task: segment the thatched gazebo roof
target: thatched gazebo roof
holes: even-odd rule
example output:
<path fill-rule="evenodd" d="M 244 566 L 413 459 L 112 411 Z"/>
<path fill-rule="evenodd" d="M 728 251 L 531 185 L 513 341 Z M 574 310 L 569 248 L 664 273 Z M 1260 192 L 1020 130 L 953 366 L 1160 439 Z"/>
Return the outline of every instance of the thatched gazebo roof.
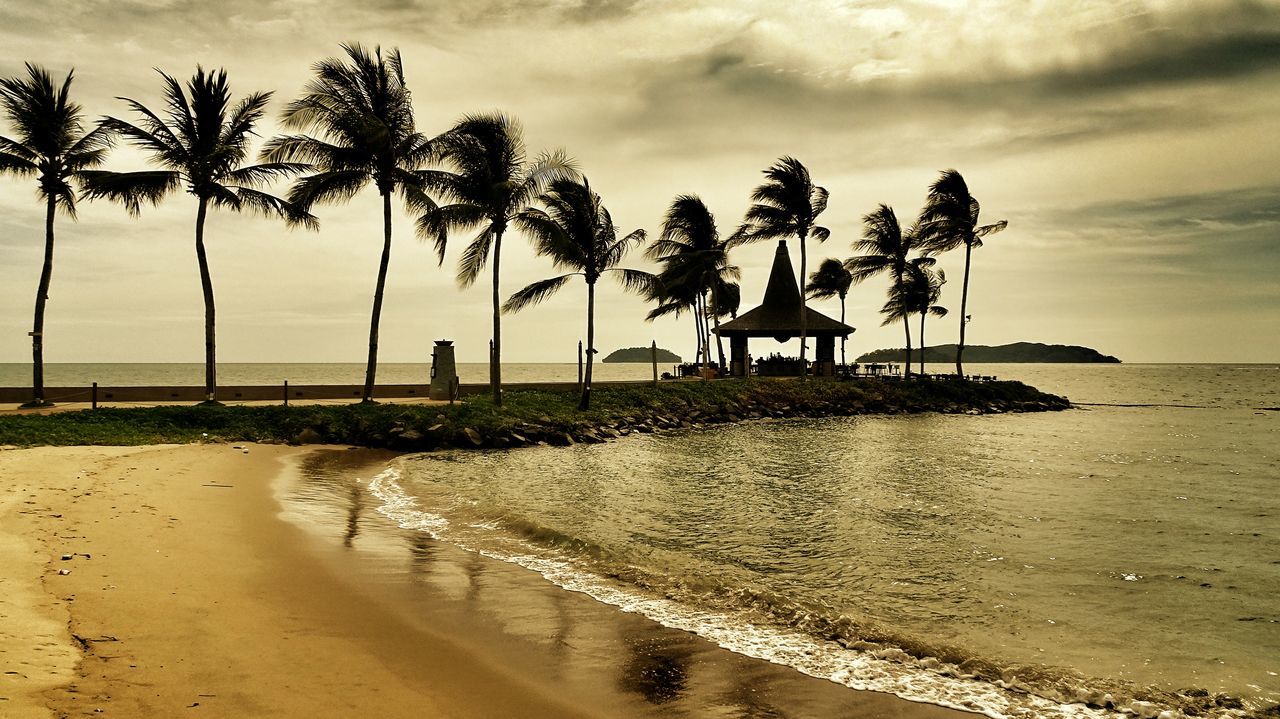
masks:
<path fill-rule="evenodd" d="M 806 334 L 811 337 L 829 336 L 834 337 L 846 337 L 856 329 L 805 306 L 801 299 L 799 287 L 791 265 L 786 240 L 780 240 L 776 252 L 767 287 L 761 305 L 720 326 L 717 331 L 721 336 L 770 337 L 783 341 L 800 335 L 800 311 L 806 312 Z"/>

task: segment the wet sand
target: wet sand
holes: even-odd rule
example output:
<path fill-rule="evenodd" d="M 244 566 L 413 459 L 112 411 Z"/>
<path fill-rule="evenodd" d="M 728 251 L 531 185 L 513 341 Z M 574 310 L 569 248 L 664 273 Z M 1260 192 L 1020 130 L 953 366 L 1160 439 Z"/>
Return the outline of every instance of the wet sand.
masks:
<path fill-rule="evenodd" d="M 302 449 L 274 446 L 190 445 L 134 448 L 50 448 L 0 451 L 0 715 L 7 717 L 115 716 L 314 717 L 574 717 L 578 716 L 963 717 L 970 715 L 843 687 L 719 649 L 708 642 L 555 587 L 530 571 L 460 550 L 395 526 L 375 512 L 377 501 L 362 489 L 386 456 L 367 451 Z"/>

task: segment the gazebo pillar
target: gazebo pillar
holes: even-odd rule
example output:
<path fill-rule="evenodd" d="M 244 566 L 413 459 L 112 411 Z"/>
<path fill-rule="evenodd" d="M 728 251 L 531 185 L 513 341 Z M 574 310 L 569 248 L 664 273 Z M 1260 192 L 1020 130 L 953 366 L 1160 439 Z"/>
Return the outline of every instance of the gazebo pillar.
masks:
<path fill-rule="evenodd" d="M 746 334 L 732 334 L 730 338 L 730 376 L 737 377 L 749 377 L 748 352 L 748 340 Z"/>
<path fill-rule="evenodd" d="M 816 347 L 814 371 L 814 376 L 831 377 L 835 375 L 835 335 L 821 335 L 816 337 Z"/>

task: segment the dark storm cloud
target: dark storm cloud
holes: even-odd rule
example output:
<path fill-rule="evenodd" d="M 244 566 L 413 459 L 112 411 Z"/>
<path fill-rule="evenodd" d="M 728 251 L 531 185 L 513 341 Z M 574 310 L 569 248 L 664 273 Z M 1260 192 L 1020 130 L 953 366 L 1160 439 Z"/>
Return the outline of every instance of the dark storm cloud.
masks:
<path fill-rule="evenodd" d="M 1115 262 L 1130 264 L 1134 274 L 1162 272 L 1191 278 L 1208 298 L 1247 295 L 1280 310 L 1280 285 L 1270 279 L 1280 262 L 1280 187 L 1256 187 L 1202 194 L 1165 196 L 1150 199 L 1096 203 L 1045 213 L 1025 221 L 1032 236 L 1042 231 L 1056 233 L 1049 241 L 1080 252 L 1084 258 L 1107 255 Z M 1174 301 L 1192 296 L 1183 285 L 1179 298 L 1165 298 Z"/>
<path fill-rule="evenodd" d="M 1009 132 L 979 143 L 990 150 L 1019 151 L 1146 132 L 1158 127 L 1205 128 L 1254 111 L 1249 105 L 1227 102 L 1213 105 L 1185 102 L 1185 92 L 1213 92 L 1229 86 L 1256 82 L 1263 93 L 1266 83 L 1280 80 L 1280 7 L 1234 2 L 1223 7 L 1196 7 L 1157 19 L 1141 13 L 1117 22 L 1124 26 L 1093 29 L 1093 50 L 1028 68 L 990 58 L 966 57 L 961 45 L 953 62 L 938 62 L 864 79 L 828 66 L 816 69 L 791 60 L 756 32 L 756 20 L 725 27 L 709 37 L 711 45 L 685 52 L 676 62 L 658 61 L 628 69 L 636 77 L 640 106 L 617 120 L 624 129 L 665 132 L 664 147 L 678 154 L 683 148 L 743 139 L 739 134 L 727 135 L 705 120 L 710 117 L 750 118 L 764 139 L 800 128 L 807 132 L 839 131 L 857 125 L 893 133 L 907 118 L 933 117 L 940 128 L 965 132 L 969 123 L 1005 124 Z M 857 47 L 857 35 L 851 32 L 850 47 Z"/>
<path fill-rule="evenodd" d="M 1070 70 L 1055 71 L 1024 80 L 1026 86 L 1040 90 L 1042 94 L 1071 97 L 1098 92 L 1125 92 L 1146 87 L 1222 81 L 1249 75 L 1280 70 L 1280 31 L 1248 32 L 1205 38 L 1162 37 L 1154 42 L 1122 49 L 1096 65 Z"/>

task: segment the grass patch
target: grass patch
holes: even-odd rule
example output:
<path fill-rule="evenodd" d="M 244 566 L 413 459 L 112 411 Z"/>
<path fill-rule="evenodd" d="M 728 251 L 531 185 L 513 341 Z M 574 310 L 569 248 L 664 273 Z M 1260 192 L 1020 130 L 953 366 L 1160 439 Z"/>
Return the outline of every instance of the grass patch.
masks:
<path fill-rule="evenodd" d="M 225 406 L 168 406 L 144 408 L 107 408 L 40 415 L 11 414 L 0 417 L 0 444 L 22 446 L 53 445 L 130 445 L 208 441 L 316 441 L 367 446 L 421 449 L 444 444 L 476 445 L 463 431 L 468 428 L 482 436 L 485 446 L 506 446 L 495 439 L 517 433 L 535 438 L 579 434 L 607 426 L 663 428 L 694 417 L 705 422 L 732 421 L 753 416 L 823 416 L 877 413 L 1031 411 L 1067 408 L 1067 401 L 1018 382 L 975 383 L 962 380 L 895 381 L 771 380 L 750 379 L 707 382 L 691 381 L 595 389 L 591 411 L 578 411 L 576 392 L 508 391 L 500 408 L 486 394 L 452 405 L 353 405 L 237 407 Z"/>

